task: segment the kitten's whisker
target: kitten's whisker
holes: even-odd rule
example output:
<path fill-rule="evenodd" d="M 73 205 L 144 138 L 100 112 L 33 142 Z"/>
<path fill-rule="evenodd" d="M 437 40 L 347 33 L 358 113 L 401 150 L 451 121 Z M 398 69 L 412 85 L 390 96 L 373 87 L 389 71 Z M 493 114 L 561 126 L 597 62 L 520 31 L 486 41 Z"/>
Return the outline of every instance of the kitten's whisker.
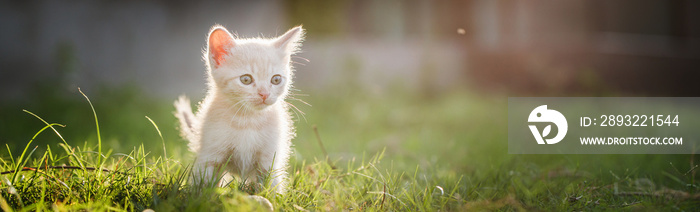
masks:
<path fill-rule="evenodd" d="M 293 109 L 290 110 L 295 113 L 293 114 L 296 115 L 297 119 L 298 121 L 299 119 L 299 113 L 296 113 L 298 112 Z M 303 120 L 306 122 L 306 119 Z M 289 104 L 288 102 L 287 104 Z"/>
<path fill-rule="evenodd" d="M 241 103 L 241 101 L 237 102 L 234 104 L 228 107 L 226 110 L 229 110 L 233 108 L 237 105 Z"/>
<path fill-rule="evenodd" d="M 300 99 L 292 97 L 290 97 L 287 99 L 298 101 L 308 106 L 312 107 L 312 105 L 307 102 L 304 101 Z"/>
<path fill-rule="evenodd" d="M 239 111 L 241 111 L 239 110 L 245 106 L 245 105 L 241 103 L 244 103 L 244 101 L 240 101 L 235 104 L 232 106 L 239 105 L 238 109 L 236 111 L 232 117 L 231 118 L 229 122 L 229 124 L 233 124 L 232 123 L 237 116 Z"/>
<path fill-rule="evenodd" d="M 287 94 L 290 96 L 311 96 L 308 94 L 302 94 L 292 93 Z"/>
<path fill-rule="evenodd" d="M 236 114 L 238 111 L 235 113 L 234 113 L 233 117 L 232 115 L 229 121 L 229 125 L 232 125 L 235 118 L 236 118 Z"/>
<path fill-rule="evenodd" d="M 305 113 L 297 108 L 296 106 L 288 102 L 284 102 L 291 106 L 302 114 L 306 115 L 305 114 Z"/>
<path fill-rule="evenodd" d="M 299 92 L 302 90 L 290 87 L 289 90 L 290 90 L 289 95 L 307 95 L 308 97 L 308 94 L 305 94 L 297 93 L 295 92 Z"/>
<path fill-rule="evenodd" d="M 311 61 L 303 57 L 299 56 L 292 56 L 292 58 L 296 58 L 304 60 L 305 62 L 309 62 Z"/>
<path fill-rule="evenodd" d="M 243 116 L 243 120 L 244 122 L 242 123 L 246 123 L 249 121 L 247 120 L 248 118 L 247 116 Z M 247 113 L 249 110 L 249 108 L 247 107 L 242 108 L 244 109 L 244 112 L 242 113 Z"/>
<path fill-rule="evenodd" d="M 298 56 L 292 56 L 293 59 L 297 59 L 295 58 L 301 59 L 307 63 L 310 62 L 308 59 Z M 292 60 L 292 63 L 295 64 L 299 64 L 304 66 L 307 64 L 300 62 L 299 62 Z"/>
<path fill-rule="evenodd" d="M 296 106 L 290 103 L 285 101 L 285 103 L 293 108 L 292 110 L 297 116 L 297 120 L 299 116 L 299 114 L 300 112 L 301 114 L 302 119 L 303 118 L 306 123 L 307 121 L 307 120 L 305 116 L 305 113 L 297 108 Z M 298 113 L 296 112 L 297 111 L 299 112 L 299 113 Z M 297 110 L 295 111 L 294 109 L 295 109 Z"/>

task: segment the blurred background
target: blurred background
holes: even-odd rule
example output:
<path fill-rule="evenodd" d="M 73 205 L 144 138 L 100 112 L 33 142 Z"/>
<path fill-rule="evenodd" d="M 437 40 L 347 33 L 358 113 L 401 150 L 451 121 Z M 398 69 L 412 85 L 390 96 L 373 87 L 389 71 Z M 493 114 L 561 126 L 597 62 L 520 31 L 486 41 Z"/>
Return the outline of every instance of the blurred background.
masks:
<path fill-rule="evenodd" d="M 66 87 L 57 88 L 72 91 L 78 86 L 87 90 L 100 85 L 120 86 L 126 84 L 137 85 L 150 95 L 173 97 L 179 94 L 201 95 L 203 68 L 201 53 L 208 30 L 216 22 L 243 37 L 276 36 L 293 26 L 303 24 L 308 31 L 303 53 L 298 56 L 311 60 L 298 70 L 297 85 L 304 88 L 321 89 L 333 83 L 335 79 L 347 77 L 380 90 L 391 84 L 400 84 L 420 90 L 439 91 L 464 83 L 487 92 L 496 89 L 524 95 L 562 95 L 573 92 L 585 94 L 606 89 L 633 94 L 671 96 L 696 96 L 699 89 L 694 85 L 700 54 L 700 3 L 693 1 L 521 1 L 466 0 L 462 1 L 322 1 L 295 0 L 291 1 L 196 1 L 3 1 L 0 7 L 0 54 L 2 99 L 8 101 L 24 98 L 34 83 L 47 79 L 62 80 Z"/>
<path fill-rule="evenodd" d="M 207 33 L 212 25 L 221 24 L 240 37 L 277 36 L 294 26 L 303 24 L 307 31 L 306 40 L 297 58 L 295 87 L 309 105 L 293 101 L 305 114 L 295 113 L 298 137 L 295 141 L 298 159 L 323 158 L 311 126 L 316 125 L 330 155 L 338 160 L 374 154 L 386 150 L 394 161 L 404 161 L 407 168 L 440 162 L 451 170 L 462 173 L 475 169 L 476 164 L 490 165 L 506 160 L 507 96 L 699 96 L 698 81 L 700 73 L 700 1 L 585 0 L 567 1 L 543 0 L 526 1 L 506 0 L 421 1 L 377 0 L 313 1 L 52 1 L 0 1 L 0 141 L 14 151 L 22 148 L 44 124 L 21 111 L 26 108 L 48 121 L 65 124 L 61 131 L 72 145 L 94 145 L 96 138 L 94 121 L 88 104 L 76 90 L 80 86 L 95 104 L 105 145 L 117 152 L 127 152 L 140 143 L 156 155 L 162 152 L 161 142 L 154 127 L 144 116 L 150 116 L 162 131 L 171 155 L 188 155 L 184 141 L 178 137 L 171 101 L 183 93 L 195 101 L 204 97 L 205 68 L 201 59 Z M 40 148 L 57 145 L 59 139 L 46 130 L 35 141 Z"/>

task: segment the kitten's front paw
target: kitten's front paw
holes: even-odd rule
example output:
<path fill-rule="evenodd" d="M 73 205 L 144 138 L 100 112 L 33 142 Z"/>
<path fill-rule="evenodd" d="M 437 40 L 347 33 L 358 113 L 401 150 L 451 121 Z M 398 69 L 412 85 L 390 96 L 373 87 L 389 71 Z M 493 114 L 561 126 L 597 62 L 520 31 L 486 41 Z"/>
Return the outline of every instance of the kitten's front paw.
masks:
<path fill-rule="evenodd" d="M 249 195 L 248 198 L 258 203 L 265 209 L 268 211 L 274 211 L 274 209 L 272 203 L 267 199 L 261 196 L 255 195 Z"/>

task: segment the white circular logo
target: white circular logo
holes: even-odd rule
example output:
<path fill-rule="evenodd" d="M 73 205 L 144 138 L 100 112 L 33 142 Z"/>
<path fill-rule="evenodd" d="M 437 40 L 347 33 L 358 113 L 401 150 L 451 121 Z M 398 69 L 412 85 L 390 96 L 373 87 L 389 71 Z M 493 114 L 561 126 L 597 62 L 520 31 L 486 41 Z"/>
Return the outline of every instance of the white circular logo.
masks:
<path fill-rule="evenodd" d="M 528 125 L 538 144 L 555 144 L 561 141 L 565 136 L 567 132 L 568 128 L 568 124 L 564 116 L 559 112 L 555 110 L 547 109 L 547 105 L 542 105 L 535 108 L 529 115 L 528 122 L 533 123 L 552 123 L 556 126 L 558 130 L 557 135 L 552 138 L 544 139 L 544 137 L 547 137 L 551 131 L 551 124 L 546 126 L 541 132 L 541 134 L 536 125 Z"/>

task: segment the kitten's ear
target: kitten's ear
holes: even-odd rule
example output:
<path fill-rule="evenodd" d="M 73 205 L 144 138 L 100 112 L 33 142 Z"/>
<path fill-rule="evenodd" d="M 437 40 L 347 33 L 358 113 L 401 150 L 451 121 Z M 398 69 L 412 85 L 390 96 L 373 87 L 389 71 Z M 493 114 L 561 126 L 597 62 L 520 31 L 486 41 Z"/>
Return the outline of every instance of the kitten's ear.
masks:
<path fill-rule="evenodd" d="M 301 41 L 303 40 L 304 34 L 304 30 L 301 25 L 293 28 L 288 31 L 283 35 L 277 38 L 274 42 L 274 46 L 281 49 L 290 54 L 296 53 L 301 45 Z"/>
<path fill-rule="evenodd" d="M 224 57 L 230 53 L 230 48 L 232 48 L 235 44 L 233 37 L 224 27 L 218 25 L 213 27 L 209 34 L 208 41 L 208 54 L 209 60 L 215 60 L 209 62 L 213 65 L 219 65 L 225 60 Z"/>

